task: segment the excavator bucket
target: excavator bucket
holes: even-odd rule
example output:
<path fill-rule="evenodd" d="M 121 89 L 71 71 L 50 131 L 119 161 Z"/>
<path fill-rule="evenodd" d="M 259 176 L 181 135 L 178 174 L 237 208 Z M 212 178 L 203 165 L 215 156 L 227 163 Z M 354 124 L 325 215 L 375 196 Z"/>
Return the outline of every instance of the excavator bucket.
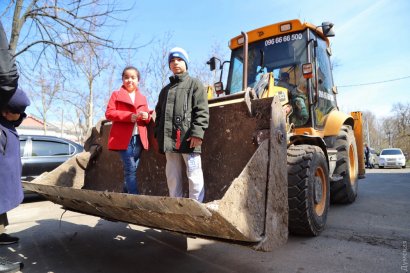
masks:
<path fill-rule="evenodd" d="M 149 126 L 150 150 L 143 152 L 137 169 L 138 187 L 141 195 L 134 195 L 123 193 L 123 173 L 119 153 L 107 150 L 107 141 L 111 123 L 102 121 L 94 127 L 85 144 L 86 151 L 69 160 L 51 172 L 43 174 L 31 182 L 24 182 L 24 188 L 38 193 L 67 209 L 116 221 L 120 221 L 189 235 L 245 245 L 261 251 L 270 251 L 286 242 L 288 234 L 288 214 L 286 156 L 286 127 L 281 105 L 277 98 L 258 99 L 245 102 L 246 98 L 243 94 L 210 100 L 210 123 L 205 135 L 202 151 L 202 159 L 205 187 L 205 199 L 203 204 L 188 198 L 169 198 L 165 174 L 165 156 L 157 152 L 157 146 L 153 134 L 153 122 Z M 184 191 L 188 193 L 188 184 L 185 180 Z"/>

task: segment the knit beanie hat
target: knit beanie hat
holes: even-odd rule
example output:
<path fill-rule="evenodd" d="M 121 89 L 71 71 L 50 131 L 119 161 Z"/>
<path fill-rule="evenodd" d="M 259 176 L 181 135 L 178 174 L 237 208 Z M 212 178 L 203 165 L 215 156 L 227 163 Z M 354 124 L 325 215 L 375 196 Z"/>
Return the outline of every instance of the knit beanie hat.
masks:
<path fill-rule="evenodd" d="M 26 94 L 22 89 L 18 88 L 17 89 L 16 91 L 13 95 L 7 105 L 9 108 L 17 113 L 24 113 L 26 107 L 30 105 L 30 101 Z"/>
<path fill-rule="evenodd" d="M 185 63 L 188 70 L 188 68 L 189 58 L 187 52 L 183 49 L 179 47 L 175 47 L 171 49 L 169 53 L 168 62 L 169 63 L 171 62 L 172 58 L 181 58 Z"/>

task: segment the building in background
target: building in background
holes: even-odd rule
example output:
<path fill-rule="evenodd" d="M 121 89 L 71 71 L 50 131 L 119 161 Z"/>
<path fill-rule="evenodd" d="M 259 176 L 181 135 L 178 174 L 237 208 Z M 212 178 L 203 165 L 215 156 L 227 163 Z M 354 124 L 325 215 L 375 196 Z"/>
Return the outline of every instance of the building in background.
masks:
<path fill-rule="evenodd" d="M 50 123 L 46 123 L 46 134 L 44 128 L 44 123 L 41 119 L 36 117 L 32 115 L 28 115 L 26 119 L 24 119 L 21 125 L 16 129 L 20 135 L 46 135 L 59 137 L 67 139 L 73 141 L 77 143 L 82 144 L 80 141 L 81 137 L 80 133 L 76 132 L 76 130 L 63 128 L 56 126 Z"/>

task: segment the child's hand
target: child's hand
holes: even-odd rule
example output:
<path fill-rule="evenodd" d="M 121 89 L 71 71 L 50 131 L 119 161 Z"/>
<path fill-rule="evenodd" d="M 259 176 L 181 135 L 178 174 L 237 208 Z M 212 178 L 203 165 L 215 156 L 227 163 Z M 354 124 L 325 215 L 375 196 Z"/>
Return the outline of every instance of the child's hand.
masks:
<path fill-rule="evenodd" d="M 201 145 L 202 143 L 202 139 L 197 137 L 191 136 L 193 137 L 190 137 L 186 140 L 189 141 L 190 141 L 190 148 L 194 148 Z"/>
<path fill-rule="evenodd" d="M 149 115 L 147 112 L 140 111 L 139 113 L 138 111 L 137 118 L 144 120 L 147 120 Z"/>
<path fill-rule="evenodd" d="M 138 117 L 138 115 L 136 114 L 132 114 L 131 117 L 131 122 L 136 122 Z"/>

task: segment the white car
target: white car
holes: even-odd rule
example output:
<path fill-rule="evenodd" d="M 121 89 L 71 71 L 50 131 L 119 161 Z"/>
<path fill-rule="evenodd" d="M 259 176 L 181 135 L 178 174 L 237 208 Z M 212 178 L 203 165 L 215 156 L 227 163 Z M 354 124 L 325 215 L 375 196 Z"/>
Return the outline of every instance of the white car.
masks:
<path fill-rule="evenodd" d="M 379 168 L 390 167 L 400 167 L 405 168 L 406 166 L 406 160 L 404 155 L 401 149 L 397 148 L 389 148 L 387 149 L 383 149 L 380 154 L 379 157 Z"/>

